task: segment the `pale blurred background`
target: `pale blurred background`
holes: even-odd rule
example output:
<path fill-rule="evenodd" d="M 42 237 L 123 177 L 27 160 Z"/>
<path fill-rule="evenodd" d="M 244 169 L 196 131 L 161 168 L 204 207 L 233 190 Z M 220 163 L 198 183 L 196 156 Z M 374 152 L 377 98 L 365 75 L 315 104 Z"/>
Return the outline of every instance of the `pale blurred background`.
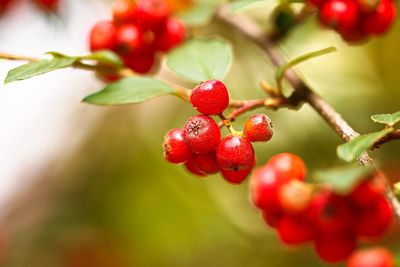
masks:
<path fill-rule="evenodd" d="M 238 186 L 229 185 L 217 175 L 202 180 L 189 175 L 180 167 L 167 164 L 162 157 L 161 145 L 163 134 L 171 128 L 182 126 L 188 116 L 194 114 L 190 106 L 172 97 L 161 98 L 139 106 L 111 107 L 90 106 L 80 102 L 85 95 L 101 88 L 103 84 L 91 73 L 78 70 L 62 70 L 24 81 L 0 86 L 0 253 L 3 266 L 59 267 L 202 266 L 216 267 L 225 266 L 275 267 L 292 266 L 327 266 L 315 256 L 310 245 L 289 249 L 281 245 L 274 232 L 265 226 L 259 213 L 250 203 L 248 197 L 248 182 Z M 399 23 L 385 36 L 360 46 L 348 46 L 333 32 L 321 29 L 312 17 L 292 32 L 282 43 L 282 49 L 288 58 L 332 45 L 338 47 L 338 52 L 306 63 L 297 68 L 311 85 L 331 103 L 360 133 L 380 129 L 368 119 L 371 114 L 400 111 L 400 27 Z M 73 55 L 87 54 L 87 33 L 96 21 L 109 18 L 111 1 L 87 0 L 62 0 L 58 17 L 46 14 L 28 1 L 20 0 L 0 17 L 0 51 L 40 58 L 46 51 L 57 51 Z M 305 106 L 298 112 L 283 110 L 276 112 L 262 110 L 274 120 L 275 136 L 271 142 L 256 146 L 258 165 L 262 164 L 273 154 L 285 151 L 296 153 L 305 159 L 311 174 L 314 170 L 340 165 L 334 150 L 341 141 L 309 107 Z M 263 96 L 257 85 L 262 79 L 273 83 L 274 72 L 270 64 L 258 49 L 217 21 L 213 21 L 211 27 L 192 29 L 195 35 L 220 35 L 234 43 L 235 58 L 233 66 L 225 80 L 233 98 L 251 98 Z M 388 171 L 392 180 L 400 179 L 400 142 L 389 144 L 373 154 Z M 261 25 L 267 28 L 269 16 L 276 2 L 253 4 L 241 12 L 254 16 Z M 382 242 L 395 251 L 399 249 L 399 232 L 394 228 Z M 0 65 L 0 77 L 3 81 L 7 71 L 21 63 L 1 60 Z M 242 120 L 238 120 L 235 127 L 240 128 Z"/>

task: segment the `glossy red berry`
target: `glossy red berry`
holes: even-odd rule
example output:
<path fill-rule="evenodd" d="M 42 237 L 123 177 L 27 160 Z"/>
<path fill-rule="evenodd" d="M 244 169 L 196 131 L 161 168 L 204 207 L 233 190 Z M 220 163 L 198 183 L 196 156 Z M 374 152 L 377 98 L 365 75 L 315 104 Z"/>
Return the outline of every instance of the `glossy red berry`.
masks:
<path fill-rule="evenodd" d="M 233 171 L 235 170 L 221 170 L 221 173 L 224 179 L 230 183 L 235 184 L 239 184 L 241 183 L 248 177 L 256 163 L 256 158 L 254 158 L 252 166 L 248 169 Z"/>
<path fill-rule="evenodd" d="M 218 146 L 216 151 L 217 161 L 221 169 L 226 170 L 231 170 L 235 171 L 248 169 L 252 167 L 254 160 L 254 151 L 253 147 L 250 142 L 243 137 L 231 135 L 228 135 L 222 139 Z"/>
<path fill-rule="evenodd" d="M 152 70 L 154 66 L 156 61 L 154 52 L 150 51 L 140 51 L 136 52 L 130 53 L 124 56 L 123 57 L 124 64 L 129 68 L 136 72 L 136 73 L 145 74 Z"/>
<path fill-rule="evenodd" d="M 215 151 L 211 151 L 211 152 L 204 154 L 196 154 L 194 157 L 194 162 L 200 171 L 206 174 L 213 174 L 217 173 L 221 170 L 220 169 L 217 163 L 216 158 Z"/>
<path fill-rule="evenodd" d="M 134 23 L 136 19 L 136 4 L 134 0 L 116 0 L 113 4 L 112 10 L 113 14 L 113 18 L 114 22 L 119 23 Z"/>
<path fill-rule="evenodd" d="M 336 29 L 340 32 L 350 30 L 356 27 L 359 17 L 359 11 L 356 2 L 349 0 L 330 0 L 324 4 L 320 10 L 319 17 L 321 23 L 326 26 Z"/>
<path fill-rule="evenodd" d="M 92 29 L 89 35 L 90 49 L 93 51 L 109 49 L 109 50 L 113 50 L 116 48 L 117 40 L 117 32 L 116 28 L 113 23 L 114 22 L 108 21 L 103 21 L 96 23 Z"/>
<path fill-rule="evenodd" d="M 308 224 L 300 217 L 285 216 L 280 219 L 277 225 L 277 229 L 280 239 L 284 244 L 289 245 L 298 245 L 303 244 L 313 239 L 313 232 L 311 226 Z"/>
<path fill-rule="evenodd" d="M 185 39 L 185 28 L 182 22 L 179 20 L 175 18 L 169 18 L 159 36 L 157 36 L 156 41 L 156 49 L 160 51 L 166 52 L 178 45 Z"/>
<path fill-rule="evenodd" d="M 315 229 L 319 234 L 329 233 L 334 234 L 346 232 L 353 231 L 355 219 L 355 215 L 348 202 L 346 198 L 338 196 L 328 192 L 324 192 L 313 198 L 308 208 L 307 213 L 310 222 L 312 222 Z"/>
<path fill-rule="evenodd" d="M 132 52 L 133 51 L 138 50 L 144 46 L 144 42 L 143 33 L 140 28 L 133 24 L 125 24 L 118 28 L 117 35 L 118 50 L 124 53 Z"/>
<path fill-rule="evenodd" d="M 205 176 L 206 174 L 204 173 L 198 168 L 193 159 L 191 159 L 184 164 L 187 171 L 192 174 L 196 176 Z"/>
<path fill-rule="evenodd" d="M 380 237 L 386 232 L 393 221 L 393 210 L 391 205 L 384 195 L 382 196 L 369 205 L 358 211 L 357 221 L 356 219 L 356 228 L 357 232 L 360 237 L 373 238 Z"/>
<path fill-rule="evenodd" d="M 284 216 L 282 212 L 278 210 L 263 210 L 263 213 L 262 213 L 264 221 L 268 224 L 267 225 L 273 228 L 276 228 L 278 225 L 280 221 Z"/>
<path fill-rule="evenodd" d="M 170 14 L 169 7 L 165 0 L 136 0 L 137 8 L 136 13 L 138 21 L 141 26 L 146 29 L 156 30 L 160 30 L 163 26 L 167 19 Z"/>
<path fill-rule="evenodd" d="M 298 214 L 306 210 L 310 203 L 312 199 L 312 188 L 308 185 L 300 181 L 296 180 L 292 180 L 283 185 L 278 191 L 278 199 L 283 211 L 288 214 Z"/>
<path fill-rule="evenodd" d="M 247 140 L 251 142 L 264 142 L 268 141 L 273 137 L 272 123 L 269 117 L 264 114 L 257 114 L 252 116 L 245 121 L 244 127 L 244 131 L 243 133 Z"/>
<path fill-rule="evenodd" d="M 368 40 L 368 35 L 357 26 L 357 27 L 353 29 L 340 32 L 341 37 L 347 42 L 350 43 L 360 43 L 364 42 Z"/>
<path fill-rule="evenodd" d="M 180 129 L 177 128 L 170 130 L 164 137 L 163 147 L 164 157 L 166 160 L 172 163 L 183 163 L 189 160 L 192 156 L 192 152 L 190 151 L 183 138 L 183 131 Z"/>
<path fill-rule="evenodd" d="M 365 15 L 362 19 L 362 27 L 364 31 L 369 34 L 376 35 L 380 35 L 384 33 L 388 30 L 395 20 L 396 16 L 396 6 L 394 1 L 390 0 L 381 0 L 374 12 Z"/>
<path fill-rule="evenodd" d="M 191 150 L 196 153 L 207 153 L 212 151 L 216 148 L 220 141 L 221 136 L 219 127 L 215 121 L 211 118 L 207 116 L 203 115 L 196 115 L 189 118 L 185 124 L 183 128 L 184 133 L 183 134 L 185 141 L 188 145 Z"/>
<path fill-rule="evenodd" d="M 215 80 L 209 80 L 201 83 L 193 89 L 191 93 L 190 100 L 194 108 L 200 112 L 207 115 L 216 115 L 220 114 L 228 107 L 229 101 L 229 96 L 228 91 L 225 85 L 221 81 Z"/>
<path fill-rule="evenodd" d="M 273 211 L 280 210 L 280 204 L 278 196 L 278 192 L 282 185 L 286 183 L 288 180 L 280 179 L 277 175 L 275 170 L 271 165 L 266 165 L 255 170 L 252 175 L 250 185 L 251 194 L 251 198 L 255 206 L 261 209 L 269 211 Z"/>
<path fill-rule="evenodd" d="M 290 153 L 282 153 L 274 156 L 268 161 L 268 165 L 273 166 L 276 172 L 279 177 L 279 179 L 289 181 L 287 180 L 296 179 L 302 181 L 305 179 L 307 170 L 305 164 L 302 159 L 295 155 Z"/>
<path fill-rule="evenodd" d="M 337 263 L 346 260 L 356 248 L 357 243 L 356 241 L 356 237 L 351 234 L 332 234 L 326 233 L 328 234 L 317 236 L 314 246 L 316 251 L 320 258 L 327 262 L 332 263 Z"/>
<path fill-rule="evenodd" d="M 366 249 L 354 252 L 348 260 L 347 267 L 395 267 L 395 259 L 393 255 L 390 251 L 385 248 L 381 247 Z"/>

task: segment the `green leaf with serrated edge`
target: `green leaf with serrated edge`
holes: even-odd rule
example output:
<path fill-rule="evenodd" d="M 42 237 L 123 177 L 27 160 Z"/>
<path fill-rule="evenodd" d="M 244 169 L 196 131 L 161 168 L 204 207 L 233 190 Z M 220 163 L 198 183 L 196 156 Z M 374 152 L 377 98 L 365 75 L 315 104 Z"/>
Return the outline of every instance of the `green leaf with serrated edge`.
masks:
<path fill-rule="evenodd" d="M 175 89 L 162 81 L 148 77 L 128 77 L 117 82 L 109 84 L 103 89 L 84 98 L 83 101 L 91 104 L 102 105 L 115 105 L 132 104 L 141 103 L 160 96 L 177 93 Z"/>
<path fill-rule="evenodd" d="M 371 118 L 373 121 L 378 123 L 385 124 L 389 126 L 393 126 L 399 122 L 400 122 L 400 111 L 390 114 L 380 114 L 372 115 Z"/>
<path fill-rule="evenodd" d="M 376 142 L 380 139 L 388 134 L 394 130 L 390 127 L 389 129 L 385 129 L 378 132 L 371 133 L 359 136 L 353 139 L 348 142 L 337 147 L 337 154 L 339 158 L 347 162 L 352 162 L 356 160 L 361 154 L 365 152 L 373 146 L 375 142 Z"/>
<path fill-rule="evenodd" d="M 343 167 L 331 169 L 323 171 L 318 171 L 314 173 L 314 179 L 317 183 L 321 183 L 330 186 L 335 193 L 342 195 L 347 195 L 358 185 L 364 180 L 365 180 L 372 171 L 372 169 L 368 167 L 362 166 L 346 166 L 348 167 Z"/>
<path fill-rule="evenodd" d="M 109 50 L 102 50 L 86 56 L 79 57 L 79 59 L 88 60 L 94 60 L 100 63 L 117 67 L 122 67 L 123 65 L 123 63 L 120 57 L 115 53 Z"/>
<path fill-rule="evenodd" d="M 169 68 L 179 75 L 192 81 L 199 82 L 211 79 L 223 79 L 225 76 L 230 66 L 232 58 L 232 50 L 230 44 L 225 41 L 218 39 L 192 39 L 172 51 L 167 57 L 167 64 Z"/>
<path fill-rule="evenodd" d="M 240 0 L 232 2 L 230 6 L 233 11 L 236 11 L 242 8 L 255 3 L 258 2 L 267 1 L 265 0 Z"/>
<path fill-rule="evenodd" d="M 277 69 L 275 77 L 276 77 L 277 85 L 280 90 L 282 87 L 282 82 L 286 71 L 292 67 L 309 60 L 314 58 L 334 52 L 338 50 L 334 47 L 330 47 L 316 51 L 310 52 L 300 56 L 282 65 Z"/>
<path fill-rule="evenodd" d="M 5 83 L 8 83 L 16 81 L 23 80 L 39 75 L 47 73 L 55 70 L 64 68 L 72 66 L 77 60 L 76 58 L 55 57 L 55 58 L 48 60 L 41 60 L 28 63 L 18 67 L 9 71 L 5 80 Z"/>
<path fill-rule="evenodd" d="M 178 14 L 179 19 L 180 19 L 186 24 L 184 25 L 193 26 L 198 26 L 206 24 L 210 21 L 215 13 L 216 10 L 220 4 L 224 2 L 223 0 L 200 0 L 202 1 L 197 1 L 195 5 L 192 7 Z"/>

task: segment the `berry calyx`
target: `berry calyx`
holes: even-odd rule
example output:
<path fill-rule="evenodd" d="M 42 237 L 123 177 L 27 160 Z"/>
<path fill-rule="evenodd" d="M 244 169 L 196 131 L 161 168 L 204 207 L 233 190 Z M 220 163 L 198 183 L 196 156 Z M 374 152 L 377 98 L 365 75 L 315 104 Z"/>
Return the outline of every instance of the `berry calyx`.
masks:
<path fill-rule="evenodd" d="M 272 123 L 269 117 L 264 114 L 255 114 L 257 115 L 253 115 L 245 121 L 243 135 L 244 133 L 245 138 L 251 142 L 265 142 L 269 141 L 272 137 L 273 136 Z"/>
<path fill-rule="evenodd" d="M 194 108 L 200 112 L 206 115 L 216 115 L 220 114 L 228 107 L 229 101 L 229 96 L 228 91 L 225 85 L 221 81 L 215 80 L 210 80 L 205 82 L 201 83 L 193 89 L 191 93 L 190 100 Z"/>
<path fill-rule="evenodd" d="M 341 32 L 350 30 L 356 27 L 359 17 L 359 12 L 358 7 L 356 3 L 350 0 L 329 0 L 322 6 L 319 15 L 319 19 L 322 24 L 328 27 L 333 28 Z"/>
<path fill-rule="evenodd" d="M 162 32 L 159 36 L 157 36 L 155 43 L 156 49 L 160 51 L 166 52 L 173 48 L 177 45 L 181 43 L 185 38 L 185 27 L 181 21 L 175 18 L 169 18 L 166 23 L 164 28 Z"/>
<path fill-rule="evenodd" d="M 268 161 L 268 165 L 273 166 L 277 174 L 281 180 L 285 180 L 287 181 L 292 179 L 296 179 L 302 181 L 304 181 L 307 172 L 305 164 L 302 159 L 295 155 L 290 153 L 282 153 L 274 156 Z"/>
<path fill-rule="evenodd" d="M 163 145 L 164 158 L 168 161 L 172 163 L 183 163 L 189 160 L 192 156 L 192 152 L 190 151 L 183 138 L 183 131 L 180 129 L 176 128 L 171 130 L 165 135 Z"/>
<path fill-rule="evenodd" d="M 224 179 L 230 183 L 235 184 L 239 184 L 241 183 L 248 177 L 256 163 L 256 158 L 254 157 L 253 163 L 251 167 L 252 168 L 247 169 L 234 171 L 235 170 L 221 170 L 221 173 Z"/>
<path fill-rule="evenodd" d="M 106 50 L 106 49 L 113 50 L 116 48 L 117 40 L 117 32 L 116 28 L 113 23 L 114 22 L 108 21 L 102 21 L 97 23 L 96 23 L 92 29 L 89 35 L 89 39 L 90 47 L 91 51 Z"/>
<path fill-rule="evenodd" d="M 219 127 L 215 121 L 209 117 L 204 115 L 197 115 L 190 117 L 183 127 L 183 136 L 185 141 L 191 150 L 196 153 L 203 154 L 213 151 L 216 148 L 220 141 L 221 136 Z"/>
<path fill-rule="evenodd" d="M 393 255 L 390 251 L 385 248 L 381 247 L 366 249 L 354 252 L 348 260 L 347 267 L 395 267 L 395 259 Z"/>
<path fill-rule="evenodd" d="M 113 20 L 117 23 L 131 23 L 135 22 L 136 18 L 136 5 L 134 1 L 132 0 L 117 0 L 113 3 L 112 10 L 113 16 Z"/>
<path fill-rule="evenodd" d="M 254 150 L 250 142 L 243 137 L 232 135 L 228 135 L 222 139 L 217 148 L 216 152 L 218 165 L 224 170 L 230 170 L 235 171 L 248 169 L 252 167 L 254 160 Z"/>
<path fill-rule="evenodd" d="M 217 173 L 221 170 L 220 169 L 217 163 L 216 158 L 215 151 L 211 151 L 211 152 L 204 154 L 196 154 L 193 159 L 194 163 L 202 173 L 209 174 L 213 174 Z"/>

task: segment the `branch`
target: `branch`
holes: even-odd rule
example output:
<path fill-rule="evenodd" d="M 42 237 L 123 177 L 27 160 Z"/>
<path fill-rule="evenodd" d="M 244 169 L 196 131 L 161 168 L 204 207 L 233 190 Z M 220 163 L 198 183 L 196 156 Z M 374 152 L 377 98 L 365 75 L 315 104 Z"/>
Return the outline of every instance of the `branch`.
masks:
<path fill-rule="evenodd" d="M 400 130 L 395 130 L 379 140 L 374 144 L 373 149 L 375 149 L 379 148 L 384 144 L 391 141 L 400 140 Z"/>
<path fill-rule="evenodd" d="M 353 129 L 333 107 L 317 94 L 292 70 L 288 70 L 285 75 L 286 80 L 290 83 L 296 93 L 317 112 L 338 135 L 346 142 L 360 135 L 358 132 Z M 217 11 L 216 17 L 225 23 L 239 31 L 244 36 L 252 41 L 261 49 L 265 52 L 271 62 L 277 67 L 278 67 L 286 63 L 275 43 L 271 42 L 258 26 L 251 20 L 247 17 L 239 14 L 232 14 L 226 4 Z M 400 203 L 394 196 L 389 185 L 387 186 L 386 195 L 391 202 L 396 215 L 400 218 Z M 359 163 L 362 165 L 370 165 L 374 162 L 365 151 L 358 159 Z M 396 131 L 396 135 L 391 135 L 378 142 L 378 146 L 388 141 L 396 139 L 400 139 L 400 132 Z"/>

